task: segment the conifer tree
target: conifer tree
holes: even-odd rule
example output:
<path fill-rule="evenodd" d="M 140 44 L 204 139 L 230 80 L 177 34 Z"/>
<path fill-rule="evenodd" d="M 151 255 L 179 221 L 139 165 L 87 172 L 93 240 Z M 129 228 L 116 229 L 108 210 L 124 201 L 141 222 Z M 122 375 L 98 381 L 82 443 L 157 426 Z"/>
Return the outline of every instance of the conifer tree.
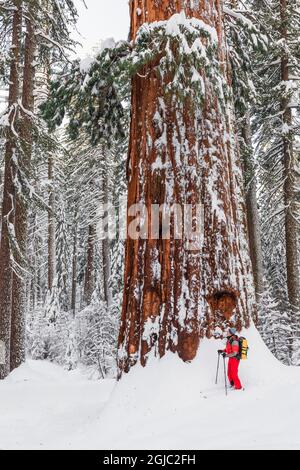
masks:
<path fill-rule="evenodd" d="M 25 360 L 25 323 L 26 301 L 26 279 L 25 272 L 21 269 L 24 264 L 24 260 L 27 256 L 27 233 L 28 211 L 28 200 L 25 199 L 24 180 L 30 172 L 32 154 L 33 136 L 32 116 L 34 111 L 34 101 L 36 45 L 36 33 L 33 16 L 33 5 L 29 5 L 28 10 L 25 10 L 26 18 L 26 30 L 23 78 L 21 106 L 19 124 L 19 128 L 20 150 L 17 155 L 17 165 L 15 178 L 19 185 L 15 195 L 15 206 L 14 221 L 16 245 L 17 248 L 14 254 L 15 271 L 13 275 L 11 317 L 11 347 L 10 368 L 13 370 L 21 365 Z"/>
<path fill-rule="evenodd" d="M 236 123 L 242 161 L 245 184 L 247 217 L 251 259 L 252 263 L 256 293 L 256 298 L 258 305 L 265 289 L 265 278 L 264 274 L 260 219 L 257 197 L 257 167 L 255 163 L 253 138 L 251 124 L 251 110 L 256 98 L 256 92 L 254 84 L 254 58 L 257 51 L 267 51 L 268 43 L 268 38 L 265 31 L 255 10 L 251 9 L 249 2 L 244 2 L 237 0 L 229 0 L 224 2 L 225 24 L 230 66 L 230 74 L 232 82 L 235 104 Z"/>
<path fill-rule="evenodd" d="M 1 238 L 0 269 L 5 275 L 1 277 L 1 295 L 3 296 L 0 315 L 0 335 L 5 347 L 5 363 L 1 365 L 1 378 L 5 377 L 11 369 L 19 366 L 25 360 L 25 314 L 28 303 L 26 297 L 26 286 L 31 285 L 28 281 L 30 270 L 27 257 L 28 249 L 27 226 L 33 202 L 46 206 L 32 183 L 33 173 L 30 165 L 34 152 L 39 152 L 42 146 L 50 143 L 43 131 L 42 123 L 38 119 L 35 111 L 33 98 L 36 90 L 35 69 L 38 61 L 42 62 L 43 49 L 51 47 L 53 60 L 65 57 L 65 50 L 75 44 L 70 38 L 69 28 L 76 20 L 76 10 L 71 0 L 57 2 L 49 0 L 11 1 L 1 2 L 0 9 L 6 26 L 12 30 L 10 93 L 7 117 L 7 126 L 5 172 L 2 203 L 3 223 Z M 23 63 L 22 87 L 19 71 Z M 42 26 L 48 24 L 48 35 Z M 24 14 L 22 22 L 21 9 Z"/>
<path fill-rule="evenodd" d="M 256 56 L 256 77 L 255 84 L 258 97 L 254 112 L 254 130 L 256 137 L 256 153 L 259 164 L 260 202 L 263 220 L 263 248 L 267 277 L 274 297 L 282 314 L 288 311 L 292 329 L 296 328 L 295 321 L 299 307 L 299 207 L 297 203 L 299 155 L 296 150 L 295 145 L 299 131 L 297 123 L 298 90 L 299 60 L 299 26 L 298 1 L 267 0 L 263 2 L 254 1 L 253 5 L 269 33 L 269 47 Z"/>
<path fill-rule="evenodd" d="M 0 366 L 0 379 L 4 379 L 10 373 L 10 351 L 11 329 L 12 277 L 13 274 L 11 260 L 11 241 L 14 230 L 13 228 L 14 212 L 14 196 L 15 192 L 13 180 L 14 170 L 14 160 L 17 148 L 17 123 L 19 110 L 18 106 L 20 79 L 21 41 L 22 15 L 22 1 L 16 0 L 8 5 L 13 10 L 7 21 L 9 30 L 11 33 L 10 62 L 9 92 L 7 118 L 7 125 L 5 139 L 5 163 L 2 205 L 0 256 L 0 333 L 1 349 L 4 353 L 4 357 L 1 357 Z M 1 6 L 1 15 L 2 11 L 3 6 Z"/>

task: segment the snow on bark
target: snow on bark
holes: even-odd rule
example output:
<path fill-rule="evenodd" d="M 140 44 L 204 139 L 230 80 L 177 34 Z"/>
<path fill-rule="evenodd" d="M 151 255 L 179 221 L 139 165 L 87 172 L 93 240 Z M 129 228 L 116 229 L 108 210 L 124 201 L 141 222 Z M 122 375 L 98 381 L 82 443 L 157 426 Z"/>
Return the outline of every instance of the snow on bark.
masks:
<path fill-rule="evenodd" d="M 297 219 L 297 195 L 296 197 L 297 189 L 295 183 L 297 179 L 297 156 L 294 150 L 292 132 L 293 126 L 292 111 L 290 101 L 286 96 L 294 83 L 290 80 L 290 55 L 287 47 L 282 51 L 281 62 L 281 76 L 282 80 L 285 85 L 285 95 L 282 100 L 281 106 L 282 110 L 283 122 L 282 132 L 283 138 L 283 151 L 284 173 L 285 180 L 284 185 L 284 199 L 286 210 L 285 221 L 286 255 L 287 281 L 288 297 L 292 309 L 299 310 L 300 306 L 300 279 L 299 256 L 299 222 Z M 286 0 L 280 0 L 281 34 L 283 43 L 287 43 L 289 31 L 288 30 L 288 17 L 287 13 L 288 5 Z"/>
<path fill-rule="evenodd" d="M 84 287 L 84 301 L 88 306 L 91 302 L 92 296 L 95 287 L 94 282 L 94 270 L 95 248 L 95 235 L 96 229 L 94 224 L 90 224 L 88 230 L 87 253 L 87 257 L 85 274 Z"/>
<path fill-rule="evenodd" d="M 23 192 L 22 186 L 16 193 L 15 204 L 15 231 L 17 247 L 14 254 L 13 294 L 12 299 L 11 326 L 11 351 L 10 366 L 12 370 L 20 366 L 25 360 L 25 323 L 26 301 L 26 272 L 23 265 L 27 258 L 27 233 L 28 203 L 25 199 L 26 195 Z M 19 183 L 22 178 L 21 173 L 26 174 L 30 173 L 30 168 L 32 153 L 32 122 L 34 107 L 35 60 L 36 56 L 36 42 L 34 25 L 31 19 L 27 17 L 26 22 L 26 33 L 23 76 L 22 105 L 20 115 L 20 154 L 18 154 L 18 165 L 15 177 L 15 181 Z"/>
<path fill-rule="evenodd" d="M 204 208 L 203 247 L 189 251 L 186 238 L 176 239 L 173 219 L 170 239 L 151 238 L 151 223 L 146 226 L 146 239 L 126 239 L 125 287 L 119 343 L 119 371 L 128 371 L 138 360 L 144 366 L 150 353 L 163 357 L 167 349 L 176 352 L 186 362 L 195 358 L 202 335 L 218 336 L 229 322 L 239 327 L 248 326 L 254 303 L 254 291 L 246 228 L 246 215 L 238 145 L 234 132 L 231 101 L 226 96 L 226 47 L 223 35 L 220 1 L 187 1 L 183 2 L 163 0 L 159 2 L 132 0 L 131 5 L 131 35 L 133 40 L 138 40 L 140 34 L 162 28 L 167 37 L 166 60 L 163 52 L 141 68 L 132 81 L 132 109 L 131 132 L 128 160 L 128 207 L 144 203 L 149 211 L 152 204 L 165 205 L 203 204 Z M 176 82 L 176 71 L 158 74 L 158 61 L 171 62 L 176 56 L 176 49 L 172 51 L 172 36 L 175 40 L 186 31 L 195 33 L 195 28 L 204 33 L 193 47 L 186 41 L 181 41 L 180 51 L 188 56 L 194 46 L 200 51 L 206 68 L 192 71 L 192 83 L 197 77 L 203 94 L 203 104 L 197 103 L 184 91 L 185 99 L 177 99 L 176 90 L 180 89 L 180 83 Z M 209 47 L 215 40 L 218 44 L 217 61 L 222 74 L 210 76 L 206 60 L 211 53 Z M 132 216 L 128 215 L 128 227 L 132 222 Z"/>
<path fill-rule="evenodd" d="M 48 155 L 48 178 L 50 186 L 49 190 L 48 201 L 49 208 L 51 209 L 48 213 L 48 290 L 51 291 L 54 281 L 56 274 L 56 248 L 55 237 L 56 227 L 54 213 L 55 215 L 55 200 L 54 177 L 54 160 L 53 155 Z"/>
<path fill-rule="evenodd" d="M 16 136 L 15 125 L 18 113 L 18 108 L 17 104 L 19 93 L 19 81 L 20 41 L 22 17 L 21 10 L 21 1 L 14 1 L 15 8 L 13 13 L 12 32 L 12 42 L 11 47 L 12 55 L 10 71 L 9 106 L 10 111 L 9 116 L 9 126 L 7 136 L 5 151 L 5 167 L 2 206 L 2 222 L 0 256 L 0 341 L 2 352 L 2 359 L 0 362 L 0 379 L 4 379 L 9 374 L 10 368 L 10 347 L 11 325 L 12 285 L 12 271 L 11 256 L 10 237 L 9 233 L 14 230 L 13 223 L 14 203 L 13 162 L 15 158 L 16 144 L 15 140 Z"/>
<path fill-rule="evenodd" d="M 249 237 L 250 253 L 252 264 L 255 286 L 257 304 L 259 304 L 262 297 L 266 289 L 265 288 L 262 247 L 261 236 L 261 223 L 258 209 L 257 194 L 257 178 L 251 140 L 251 129 L 249 112 L 247 112 L 243 122 L 243 124 L 241 132 L 245 148 L 243 161 L 246 188 L 246 200 L 247 216 Z"/>

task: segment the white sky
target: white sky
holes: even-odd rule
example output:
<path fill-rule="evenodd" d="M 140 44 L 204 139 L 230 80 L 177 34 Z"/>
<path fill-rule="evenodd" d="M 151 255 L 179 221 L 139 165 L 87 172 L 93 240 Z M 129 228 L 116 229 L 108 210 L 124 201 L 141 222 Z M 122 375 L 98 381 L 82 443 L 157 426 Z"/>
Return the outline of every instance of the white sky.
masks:
<path fill-rule="evenodd" d="M 129 30 L 129 11 L 128 0 L 84 0 L 88 8 L 86 8 L 81 0 L 75 0 L 79 15 L 77 30 L 81 34 L 73 33 L 74 38 L 83 45 L 77 48 L 77 54 L 81 57 L 85 57 L 90 50 L 101 40 L 113 37 L 116 41 L 122 39 L 127 39 Z M 1 113 L 5 104 L 3 97 L 3 91 L 0 90 L 0 109 Z"/>
<path fill-rule="evenodd" d="M 129 30 L 129 11 L 128 0 L 84 0 L 88 8 L 86 9 L 83 4 L 82 0 L 75 0 L 75 3 L 78 9 L 79 17 L 77 28 L 81 36 L 76 35 L 76 40 L 77 38 L 84 48 L 78 48 L 78 54 L 83 57 L 97 43 L 102 39 L 110 38 L 112 37 L 116 40 L 127 39 Z"/>

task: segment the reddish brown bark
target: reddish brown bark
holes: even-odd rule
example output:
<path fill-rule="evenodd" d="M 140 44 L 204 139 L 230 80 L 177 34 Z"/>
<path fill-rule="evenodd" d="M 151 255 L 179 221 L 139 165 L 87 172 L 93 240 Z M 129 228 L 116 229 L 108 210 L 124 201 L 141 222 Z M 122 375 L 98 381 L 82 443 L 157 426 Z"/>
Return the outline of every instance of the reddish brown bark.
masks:
<path fill-rule="evenodd" d="M 34 98 L 35 60 L 36 42 L 34 29 L 29 12 L 26 21 L 26 33 L 24 59 L 23 84 L 22 93 L 22 108 L 20 114 L 19 133 L 20 139 L 21 155 L 18 156 L 18 164 L 17 173 L 21 169 L 22 173 L 29 174 L 32 151 L 32 119 L 31 114 L 34 110 Z M 26 303 L 26 278 L 25 271 L 21 272 L 17 269 L 18 273 L 13 274 L 12 318 L 11 329 L 11 370 L 20 366 L 25 360 L 25 325 Z M 18 250 L 14 255 L 16 265 L 23 266 L 27 255 L 27 233 L 28 201 L 25 201 L 25 194 L 17 193 L 15 199 L 15 235 L 18 246 Z"/>
<path fill-rule="evenodd" d="M 9 118 L 10 128 L 8 131 L 5 153 L 5 164 L 4 181 L 2 205 L 2 224 L 0 254 L 0 341 L 4 343 L 5 351 L 4 363 L 0 365 L 0 379 L 4 379 L 9 374 L 10 368 L 10 347 L 11 325 L 12 278 L 11 253 L 9 238 L 9 224 L 13 225 L 14 221 L 14 206 L 13 201 L 14 195 L 13 170 L 12 159 L 16 149 L 15 136 L 13 129 L 17 127 L 17 121 L 18 115 L 17 106 L 17 102 L 19 95 L 20 40 L 22 18 L 21 7 L 22 1 L 15 1 L 14 5 L 16 8 L 13 14 L 12 35 L 11 60 L 9 98 L 9 105 L 10 113 Z"/>
<path fill-rule="evenodd" d="M 203 109 L 197 109 L 188 98 L 182 106 L 166 96 L 164 90 L 171 77 L 160 78 L 152 64 L 148 64 L 134 78 L 132 84 L 132 107 L 131 134 L 128 161 L 128 208 L 137 203 L 145 203 L 150 216 L 150 204 L 204 204 L 204 241 L 203 248 L 191 251 L 187 249 L 186 239 L 179 240 L 174 237 L 174 222 L 171 227 L 171 238 L 167 240 L 151 238 L 151 220 L 147 228 L 147 239 L 126 240 L 125 287 L 119 343 L 119 366 L 121 371 L 126 371 L 138 361 L 144 366 L 151 351 L 161 357 L 168 350 L 175 352 L 185 361 L 191 361 L 196 355 L 200 339 L 204 334 L 215 335 L 230 322 L 238 327 L 249 324 L 250 312 L 253 302 L 253 283 L 246 239 L 245 207 L 243 201 L 242 179 L 236 141 L 225 136 L 234 135 L 230 115 L 222 113 L 212 85 L 204 76 L 206 91 Z M 220 64 L 225 62 L 226 51 L 222 34 L 222 15 L 219 1 L 203 1 L 198 2 L 133 0 L 131 4 L 131 35 L 134 40 L 141 23 L 167 19 L 184 9 L 187 17 L 197 17 L 216 29 L 219 39 L 219 52 Z M 164 133 L 166 137 L 166 144 L 157 145 Z M 157 126 L 157 112 L 160 116 L 162 126 Z M 249 298 L 247 294 L 246 282 L 249 282 Z M 128 227 L 134 218 L 129 216 Z M 227 69 L 222 65 L 224 77 Z M 158 156 L 162 164 L 157 167 Z M 221 206 L 216 207 L 215 200 Z"/>

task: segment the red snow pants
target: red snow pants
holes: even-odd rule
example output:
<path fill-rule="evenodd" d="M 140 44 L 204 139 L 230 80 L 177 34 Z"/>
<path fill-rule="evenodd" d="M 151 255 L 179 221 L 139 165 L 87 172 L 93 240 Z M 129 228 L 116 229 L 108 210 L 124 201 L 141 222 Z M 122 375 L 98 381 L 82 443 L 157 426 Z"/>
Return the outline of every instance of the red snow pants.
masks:
<path fill-rule="evenodd" d="M 228 376 L 229 382 L 234 383 L 234 385 L 235 389 L 239 390 L 242 389 L 242 386 L 238 376 L 238 370 L 240 361 L 237 359 L 233 357 L 234 358 L 229 358 L 228 367 Z"/>

